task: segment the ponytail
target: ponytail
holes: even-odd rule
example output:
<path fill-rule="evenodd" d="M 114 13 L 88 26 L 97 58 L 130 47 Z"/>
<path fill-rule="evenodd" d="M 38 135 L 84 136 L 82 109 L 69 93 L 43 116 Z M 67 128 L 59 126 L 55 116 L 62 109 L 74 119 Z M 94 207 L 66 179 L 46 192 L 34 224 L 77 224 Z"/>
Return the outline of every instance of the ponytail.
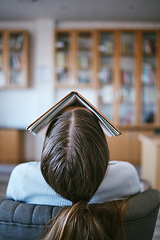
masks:
<path fill-rule="evenodd" d="M 37 239 L 46 240 L 103 240 L 117 240 L 120 236 L 123 237 L 123 218 L 125 210 L 125 201 L 115 201 L 106 203 L 94 204 L 88 204 L 83 201 L 80 201 L 70 207 L 66 207 L 62 208 L 54 219 L 52 219 L 52 223 L 49 222 L 50 226 L 48 230 L 43 237 Z"/>

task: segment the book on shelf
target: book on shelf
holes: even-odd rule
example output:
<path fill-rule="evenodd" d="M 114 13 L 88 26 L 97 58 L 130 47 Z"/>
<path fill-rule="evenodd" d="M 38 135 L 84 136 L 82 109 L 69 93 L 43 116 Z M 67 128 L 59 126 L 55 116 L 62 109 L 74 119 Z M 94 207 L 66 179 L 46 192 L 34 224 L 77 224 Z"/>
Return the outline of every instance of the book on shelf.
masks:
<path fill-rule="evenodd" d="M 123 104 L 124 104 L 129 106 L 134 104 L 135 100 L 135 91 L 134 87 L 127 88 L 123 86 L 120 91 L 120 103 Z"/>
<path fill-rule="evenodd" d="M 91 57 L 89 55 L 85 54 L 79 54 L 77 59 L 79 67 L 80 68 L 85 69 L 89 69 L 91 64 L 90 65 L 91 59 L 90 60 Z"/>
<path fill-rule="evenodd" d="M 113 136 L 115 137 L 121 134 L 121 133 L 105 116 L 95 107 L 87 100 L 81 95 L 77 92 L 72 91 L 47 111 L 31 124 L 27 127 L 27 130 L 31 132 L 32 134 L 36 134 L 46 128 L 50 122 L 60 114 L 65 108 L 73 106 L 81 107 L 85 107 L 93 113 L 98 119 L 101 126 L 105 133 L 109 136 Z"/>
<path fill-rule="evenodd" d="M 111 67 L 101 67 L 100 71 L 98 75 L 99 79 L 102 84 L 107 84 L 112 83 L 113 77 L 113 71 Z"/>
<path fill-rule="evenodd" d="M 24 73 L 21 71 L 16 71 L 12 70 L 10 73 L 10 83 L 14 85 L 21 86 L 23 86 L 25 83 L 24 78 L 25 80 Z"/>
<path fill-rule="evenodd" d="M 106 84 L 108 85 L 104 85 L 100 90 L 101 103 L 104 105 L 112 105 L 114 100 L 114 92 L 113 85 L 111 84 Z"/>
<path fill-rule="evenodd" d="M 17 69 L 17 70 L 22 68 L 22 54 L 15 53 L 11 53 L 10 58 L 10 64 L 11 68 Z"/>
<path fill-rule="evenodd" d="M 66 65 L 69 64 L 69 54 L 66 52 L 58 51 L 56 55 L 56 66 L 60 68 L 64 68 L 68 66 Z"/>
<path fill-rule="evenodd" d="M 16 40 L 15 47 L 17 49 L 22 49 L 23 46 L 24 36 L 25 35 L 22 34 L 18 35 L 18 36 Z"/>
<path fill-rule="evenodd" d="M 132 124 L 134 122 L 133 113 L 133 112 L 128 110 L 128 111 L 125 112 L 120 118 L 120 123 L 123 125 L 128 124 Z"/>
<path fill-rule="evenodd" d="M 133 74 L 133 72 L 129 70 L 126 70 L 122 69 L 121 72 L 121 78 L 122 84 L 127 85 L 128 85 L 132 84 Z"/>
<path fill-rule="evenodd" d="M 84 36 L 80 34 L 79 38 L 78 39 L 78 46 L 79 48 L 83 48 L 90 49 L 92 45 L 92 40 L 90 34 L 88 34 L 85 36 Z"/>
<path fill-rule="evenodd" d="M 143 89 L 143 103 L 144 105 L 155 104 L 156 100 L 156 96 L 155 92 L 156 94 L 155 86 L 144 86 Z"/>
<path fill-rule="evenodd" d="M 69 46 L 69 42 L 64 40 L 58 40 L 56 43 L 56 48 L 61 49 L 70 47 Z"/>
<path fill-rule="evenodd" d="M 142 75 L 142 79 L 143 83 L 148 84 L 154 84 L 155 82 L 155 74 L 154 67 L 149 63 L 143 63 Z"/>
<path fill-rule="evenodd" d="M 91 71 L 89 70 L 84 70 L 80 69 L 78 72 L 77 77 L 78 83 L 83 84 L 87 84 L 91 83 L 92 75 Z"/>
<path fill-rule="evenodd" d="M 109 40 L 105 40 L 107 41 L 103 41 L 103 42 L 99 47 L 100 52 L 103 52 L 107 54 L 113 54 L 114 49 L 113 44 L 113 42 Z"/>
<path fill-rule="evenodd" d="M 149 39 L 144 39 L 143 48 L 145 54 L 154 54 L 155 50 L 155 43 L 153 42 Z"/>
<path fill-rule="evenodd" d="M 64 68 L 62 69 L 63 68 L 59 68 L 57 69 L 56 70 L 57 76 L 57 80 L 59 83 L 68 84 L 69 84 L 70 81 L 69 74 L 68 70 Z"/>
<path fill-rule="evenodd" d="M 80 51 L 81 49 L 84 50 L 82 49 L 87 50 L 89 51 L 91 48 L 91 42 L 89 39 L 87 43 L 87 41 L 81 41 L 80 39 L 79 44 L 78 46 Z"/>
<path fill-rule="evenodd" d="M 133 54 L 134 52 L 134 47 L 133 43 L 127 42 L 122 42 L 121 45 L 121 50 L 122 54 Z"/>
<path fill-rule="evenodd" d="M 10 42 L 10 48 L 13 49 L 21 50 L 23 47 L 24 35 L 23 34 L 19 34 L 17 35 L 11 35 Z"/>

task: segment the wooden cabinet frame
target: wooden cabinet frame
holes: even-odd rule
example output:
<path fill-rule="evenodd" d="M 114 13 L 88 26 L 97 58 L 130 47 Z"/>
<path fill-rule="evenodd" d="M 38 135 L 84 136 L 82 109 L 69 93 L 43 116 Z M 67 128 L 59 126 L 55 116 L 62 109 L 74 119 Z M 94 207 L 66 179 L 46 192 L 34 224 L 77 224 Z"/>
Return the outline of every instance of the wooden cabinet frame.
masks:
<path fill-rule="evenodd" d="M 71 73 L 73 77 L 72 83 L 68 85 L 67 84 L 63 85 L 56 83 L 56 87 L 59 88 L 67 87 L 70 88 L 93 88 L 97 90 L 97 99 L 98 105 L 100 104 L 98 96 L 99 95 L 100 83 L 98 77 L 98 72 L 100 68 L 100 51 L 97 49 L 100 44 L 100 34 L 109 32 L 113 33 L 114 37 L 114 49 L 113 56 L 114 60 L 113 69 L 114 101 L 114 116 L 112 121 L 120 128 L 125 129 L 129 129 L 133 128 L 138 129 L 143 128 L 148 130 L 153 129 L 160 127 L 160 67 L 160 30 L 152 29 L 98 29 L 90 30 L 86 29 L 70 30 L 62 29 L 60 30 L 56 30 L 55 34 L 62 32 L 69 32 L 71 36 L 71 45 L 70 47 L 72 63 L 71 69 Z M 134 86 L 136 95 L 134 104 L 135 106 L 135 120 L 133 124 L 129 124 L 121 125 L 119 119 L 119 98 L 118 96 L 121 85 L 120 84 L 120 56 L 120 39 L 122 33 L 133 33 L 135 38 L 135 46 L 136 50 L 134 55 L 135 65 L 135 77 L 136 81 Z M 156 106 L 155 123 L 142 123 L 141 115 L 142 113 L 142 85 L 141 76 L 142 72 L 143 52 L 143 33 L 147 32 L 156 34 L 156 43 L 157 41 L 156 49 L 156 53 L 155 57 L 157 66 L 156 67 Z M 93 80 L 92 84 L 77 84 L 76 82 L 77 66 L 76 62 L 77 54 L 78 49 L 76 43 L 78 36 L 80 32 L 87 32 L 91 33 L 94 44 L 92 50 L 94 58 L 93 65 Z"/>
<path fill-rule="evenodd" d="M 97 35 L 95 31 L 93 30 L 86 30 L 88 29 L 82 30 L 71 30 L 61 29 L 55 31 L 55 45 L 54 49 L 55 57 L 55 69 L 56 67 L 56 55 L 57 51 L 58 51 L 56 47 L 57 35 L 60 33 L 66 33 L 69 35 L 70 47 L 69 46 L 70 56 L 71 62 L 69 70 L 69 74 L 71 79 L 69 83 L 70 84 L 62 83 L 58 83 L 57 77 L 56 75 L 56 70 L 55 72 L 55 76 L 56 82 L 55 84 L 56 88 L 74 88 L 89 88 L 96 87 L 96 76 L 97 68 L 96 57 L 95 57 L 97 53 L 96 51 L 97 43 Z M 91 34 L 91 38 L 93 42 L 93 45 L 91 46 L 92 60 L 91 66 L 93 78 L 91 83 L 78 83 L 77 80 L 78 65 L 77 64 L 78 44 L 77 46 L 78 35 L 81 33 L 87 33 Z"/>
<path fill-rule="evenodd" d="M 13 88 L 18 89 L 25 88 L 29 86 L 29 35 L 27 31 L 25 30 L 2 30 L 4 31 L 0 31 L 3 37 L 3 57 L 3 71 L 5 79 L 5 84 L 2 86 L 0 86 L 0 89 L 9 89 Z M 11 58 L 10 53 L 11 55 L 11 51 L 15 50 L 16 52 L 16 49 L 12 49 L 10 45 L 10 36 L 12 35 L 22 35 L 23 37 L 23 44 L 22 48 L 18 49 L 16 54 L 18 55 L 18 50 L 20 55 L 21 53 L 22 55 L 22 62 L 19 63 L 22 64 L 21 69 L 18 70 L 21 71 L 21 72 L 23 76 L 23 80 L 22 83 L 11 83 L 10 78 L 11 68 L 10 64 Z"/>

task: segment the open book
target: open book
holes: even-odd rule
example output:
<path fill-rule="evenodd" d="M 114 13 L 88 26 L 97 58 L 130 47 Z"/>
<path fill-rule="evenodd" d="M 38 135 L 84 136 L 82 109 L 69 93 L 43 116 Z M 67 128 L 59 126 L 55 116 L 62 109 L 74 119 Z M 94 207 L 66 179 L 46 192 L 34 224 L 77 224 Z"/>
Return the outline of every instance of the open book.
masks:
<path fill-rule="evenodd" d="M 36 134 L 45 128 L 59 113 L 67 107 L 74 106 L 86 107 L 89 110 L 94 114 L 96 115 L 96 116 L 99 120 L 99 122 L 104 132 L 109 136 L 113 136 L 115 137 L 121 134 L 120 132 L 107 118 L 97 109 L 87 100 L 81 95 L 77 92 L 70 92 L 68 95 L 63 98 L 51 108 L 47 111 L 41 116 L 31 124 L 27 127 L 27 131 L 28 129 L 31 133 Z"/>

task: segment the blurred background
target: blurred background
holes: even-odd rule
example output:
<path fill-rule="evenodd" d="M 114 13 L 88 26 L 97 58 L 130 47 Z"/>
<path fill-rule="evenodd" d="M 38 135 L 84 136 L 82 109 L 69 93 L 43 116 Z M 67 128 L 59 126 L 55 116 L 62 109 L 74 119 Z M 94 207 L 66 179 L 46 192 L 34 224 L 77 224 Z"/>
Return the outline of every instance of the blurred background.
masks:
<path fill-rule="evenodd" d="M 7 183 L 10 172 L 14 166 L 22 162 L 31 161 L 40 161 L 41 150 L 43 145 L 44 135 L 40 134 L 33 136 L 25 130 L 28 125 L 72 90 L 78 91 L 94 105 L 111 121 L 116 125 L 123 134 L 116 138 L 108 138 L 112 160 L 128 161 L 135 165 L 140 176 L 144 180 L 151 186 L 160 190 L 160 134 L 160 37 L 160 1 L 156 0 L 78 0 L 0 0 L 0 6 L 0 181 L 1 179 L 0 190 L 2 194 Z"/>

